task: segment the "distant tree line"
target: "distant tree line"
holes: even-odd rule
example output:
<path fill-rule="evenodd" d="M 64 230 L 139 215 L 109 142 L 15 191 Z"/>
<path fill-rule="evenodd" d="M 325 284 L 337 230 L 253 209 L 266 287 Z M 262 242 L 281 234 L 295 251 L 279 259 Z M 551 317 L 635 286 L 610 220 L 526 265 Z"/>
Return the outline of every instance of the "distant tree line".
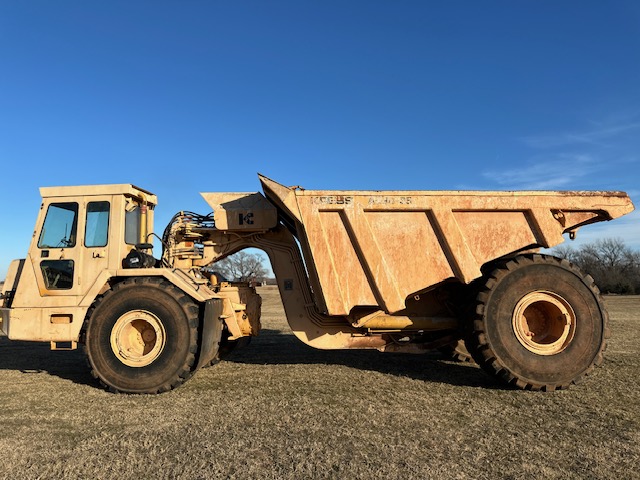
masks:
<path fill-rule="evenodd" d="M 623 294 L 640 294 L 640 252 L 633 250 L 625 245 L 624 241 L 618 238 L 608 238 L 587 244 L 575 249 L 567 245 L 562 245 L 553 249 L 552 253 L 557 257 L 565 258 L 593 277 L 602 293 Z"/>

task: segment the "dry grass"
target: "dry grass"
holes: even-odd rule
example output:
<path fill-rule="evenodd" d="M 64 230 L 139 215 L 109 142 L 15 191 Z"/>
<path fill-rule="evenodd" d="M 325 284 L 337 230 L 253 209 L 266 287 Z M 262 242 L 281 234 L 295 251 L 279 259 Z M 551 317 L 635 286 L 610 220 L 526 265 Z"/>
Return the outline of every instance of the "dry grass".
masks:
<path fill-rule="evenodd" d="M 443 361 L 436 356 L 393 355 L 359 351 L 331 352 L 316 351 L 298 342 L 288 331 L 276 290 L 263 287 L 265 331 L 249 347 L 211 369 L 202 370 L 182 388 L 156 397 L 115 395 L 96 389 L 80 352 L 50 352 L 47 346 L 0 340 L 0 476 L 7 478 L 430 478 L 490 479 L 497 478 L 640 478 L 640 354 L 637 347 L 640 340 L 640 297 L 611 297 L 607 299 L 612 321 L 612 336 L 605 366 L 580 386 L 556 393 L 535 393 L 504 389 L 474 366 Z"/>

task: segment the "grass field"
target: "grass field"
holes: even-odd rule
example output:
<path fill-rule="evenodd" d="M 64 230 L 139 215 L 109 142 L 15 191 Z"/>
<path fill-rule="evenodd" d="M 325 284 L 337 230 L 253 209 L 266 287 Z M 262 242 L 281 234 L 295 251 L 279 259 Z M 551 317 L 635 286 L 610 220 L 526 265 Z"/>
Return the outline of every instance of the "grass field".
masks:
<path fill-rule="evenodd" d="M 421 356 L 384 354 L 364 351 L 316 351 L 297 341 L 288 330 L 277 291 L 266 286 L 260 292 L 263 296 L 263 333 L 248 347 L 212 368 L 203 370 L 178 390 L 155 396 L 112 395 L 95 387 L 81 352 L 50 352 L 47 345 L 0 340 L 0 478 L 384 478 L 488 479 L 500 478 L 640 479 L 640 297 L 607 297 L 613 334 L 607 352 L 607 362 L 581 385 L 551 394 L 504 389 L 474 365 L 447 362 L 435 355 Z"/>

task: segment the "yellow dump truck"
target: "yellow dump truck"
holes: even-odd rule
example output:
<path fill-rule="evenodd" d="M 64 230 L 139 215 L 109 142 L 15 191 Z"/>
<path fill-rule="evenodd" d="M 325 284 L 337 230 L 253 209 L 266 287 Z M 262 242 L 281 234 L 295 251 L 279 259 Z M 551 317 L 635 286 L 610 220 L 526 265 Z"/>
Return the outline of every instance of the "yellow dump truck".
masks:
<path fill-rule="evenodd" d="M 152 225 L 157 196 L 132 185 L 114 185 L 41 188 L 43 201 L 26 258 L 12 261 L 2 292 L 1 329 L 10 339 L 50 342 L 52 349 L 72 349 L 83 344 L 94 376 L 111 392 L 159 393 L 179 386 L 203 366 L 211 364 L 260 331 L 260 297 L 250 284 L 224 281 L 215 274 L 215 262 L 248 247 L 262 249 L 270 259 L 290 327 L 299 340 L 319 349 L 375 349 L 386 352 L 421 353 L 463 342 L 472 356 L 486 371 L 509 384 L 523 389 L 550 390 L 569 387 L 602 362 L 608 332 L 606 311 L 593 279 L 565 260 L 539 254 L 540 247 L 552 248 L 583 225 L 617 218 L 634 210 L 629 197 L 623 192 L 320 191 L 289 188 L 260 175 L 264 193 L 203 193 L 214 213 L 207 215 L 179 211 L 160 235 Z M 151 238 L 159 238 L 162 253 L 153 254 Z"/>

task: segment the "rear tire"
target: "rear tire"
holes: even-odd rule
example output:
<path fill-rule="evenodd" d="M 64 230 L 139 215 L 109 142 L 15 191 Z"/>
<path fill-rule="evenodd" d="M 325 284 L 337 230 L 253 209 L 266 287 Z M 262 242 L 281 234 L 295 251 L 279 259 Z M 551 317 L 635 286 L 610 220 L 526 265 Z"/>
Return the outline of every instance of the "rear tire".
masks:
<path fill-rule="evenodd" d="M 197 347 L 198 306 L 187 296 L 167 281 L 157 277 L 128 279 L 116 285 L 97 301 L 91 312 L 86 332 L 86 350 L 93 375 L 104 387 L 113 392 L 132 393 L 161 393 L 177 387 L 192 375 Z"/>
<path fill-rule="evenodd" d="M 539 255 L 517 257 L 496 267 L 488 276 L 478 295 L 472 330 L 467 345 L 472 356 L 483 369 L 505 382 L 523 389 L 550 390 L 566 388 L 580 380 L 603 362 L 603 355 L 606 345 L 608 316 L 598 290 L 592 279 L 566 260 Z"/>

